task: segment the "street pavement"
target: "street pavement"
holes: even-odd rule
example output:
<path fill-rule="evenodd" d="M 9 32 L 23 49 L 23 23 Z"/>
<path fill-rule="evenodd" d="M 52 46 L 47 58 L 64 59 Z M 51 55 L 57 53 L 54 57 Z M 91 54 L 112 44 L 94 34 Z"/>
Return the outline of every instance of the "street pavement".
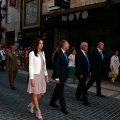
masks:
<path fill-rule="evenodd" d="M 67 115 L 63 114 L 60 110 L 49 106 L 49 102 L 55 86 L 55 82 L 51 79 L 52 70 L 48 70 L 50 82 L 47 85 L 47 91 L 39 103 L 44 120 L 120 120 L 120 84 L 118 83 L 112 84 L 111 82 L 107 81 L 103 81 L 102 84 L 102 93 L 107 96 L 104 98 L 97 97 L 95 93 L 96 89 L 95 84 L 91 87 L 88 93 L 88 98 L 91 103 L 92 104 L 88 107 L 83 105 L 82 102 L 76 101 L 75 97 L 75 93 L 77 85 L 78 84 L 72 84 L 71 79 L 70 77 L 65 85 L 65 99 L 67 104 L 67 108 L 69 112 L 69 114 Z M 9 86 L 9 84 L 7 72 L 0 72 L 0 120 L 36 120 L 35 114 L 35 110 L 33 115 L 32 113 L 31 115 L 27 106 L 30 101 L 31 103 L 31 95 L 26 92 L 27 90 L 27 72 L 22 70 L 19 70 L 15 83 L 16 90 L 11 90 Z"/>

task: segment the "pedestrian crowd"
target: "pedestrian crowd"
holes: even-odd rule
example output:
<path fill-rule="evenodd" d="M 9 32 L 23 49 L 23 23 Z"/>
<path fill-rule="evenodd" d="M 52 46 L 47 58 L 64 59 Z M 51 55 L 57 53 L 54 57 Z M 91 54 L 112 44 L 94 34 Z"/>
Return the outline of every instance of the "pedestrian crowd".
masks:
<path fill-rule="evenodd" d="M 94 82 L 96 82 L 96 96 L 103 98 L 105 98 L 101 91 L 101 81 L 103 77 L 104 65 L 105 58 L 104 55 L 103 51 L 104 47 L 104 43 L 99 41 L 97 45 L 89 54 L 88 50 L 89 46 L 87 42 L 83 42 L 80 44 L 80 48 L 77 52 L 75 48 L 72 48 L 72 49 L 68 55 L 68 51 L 70 46 L 67 40 L 61 40 L 59 46 L 55 50 L 52 56 L 53 66 L 53 70 L 52 79 L 54 79 L 56 85 L 50 100 L 50 106 L 61 109 L 61 112 L 67 115 L 69 112 L 67 109 L 65 100 L 64 95 L 64 86 L 69 77 L 70 79 L 72 76 L 72 82 L 73 84 L 77 84 L 77 86 L 75 94 L 75 99 L 78 101 L 82 101 L 84 106 L 90 106 L 90 102 L 87 97 L 89 88 L 93 85 Z M 39 105 L 39 100 L 43 97 L 46 92 L 46 83 L 50 82 L 49 81 L 48 78 L 48 74 L 46 66 L 46 62 L 44 49 L 44 42 L 42 38 L 39 38 L 35 40 L 34 47 L 32 48 L 28 47 L 23 49 L 21 46 L 17 51 L 15 45 L 11 45 L 9 49 L 8 49 L 2 44 L 0 44 L 0 70 L 5 72 L 5 68 L 8 73 L 9 80 L 10 86 L 12 90 L 15 90 L 14 81 L 16 77 L 18 70 L 20 66 L 24 69 L 28 71 L 28 79 L 27 84 L 28 82 L 27 92 L 32 95 L 32 100 L 28 105 L 30 113 L 34 114 L 34 108 L 36 108 L 36 116 L 39 120 L 43 120 L 43 119 Z M 116 73 L 118 76 L 119 72 L 119 68 L 120 64 L 118 54 L 118 50 L 116 50 L 113 54 L 110 59 L 110 66 L 111 72 Z M 111 78 L 112 82 L 115 82 L 115 78 Z M 60 106 L 56 103 L 59 99 Z M 87 80 L 89 76 L 91 78 L 88 82 Z"/>

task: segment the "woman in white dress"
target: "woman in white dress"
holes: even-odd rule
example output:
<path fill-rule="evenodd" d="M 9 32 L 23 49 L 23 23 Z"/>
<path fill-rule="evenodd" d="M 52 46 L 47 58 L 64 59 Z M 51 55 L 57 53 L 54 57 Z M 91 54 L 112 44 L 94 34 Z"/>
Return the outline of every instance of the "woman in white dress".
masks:
<path fill-rule="evenodd" d="M 73 79 L 72 77 L 73 81 L 73 85 L 74 84 L 78 83 L 76 81 L 75 68 L 75 60 L 76 50 L 73 48 L 70 55 L 68 57 L 69 61 L 68 68 L 68 74 L 69 78 L 72 73 L 72 75 Z"/>
<path fill-rule="evenodd" d="M 117 50 L 113 53 L 115 54 L 111 57 L 110 64 L 111 72 L 117 73 L 118 76 L 119 72 L 119 69 L 120 63 L 118 55 L 118 51 Z M 115 78 L 112 78 L 112 82 L 115 82 Z"/>
<path fill-rule="evenodd" d="M 32 101 L 28 106 L 31 113 L 33 113 L 34 105 L 36 109 L 36 116 L 39 120 L 43 120 L 39 106 L 38 102 L 42 97 L 46 91 L 46 82 L 48 82 L 48 74 L 46 69 L 46 65 L 45 56 L 44 52 L 42 51 L 43 47 L 43 41 L 42 39 L 38 39 L 37 41 L 36 39 L 34 50 L 29 53 L 29 80 L 27 92 L 30 94 L 32 94 Z"/>

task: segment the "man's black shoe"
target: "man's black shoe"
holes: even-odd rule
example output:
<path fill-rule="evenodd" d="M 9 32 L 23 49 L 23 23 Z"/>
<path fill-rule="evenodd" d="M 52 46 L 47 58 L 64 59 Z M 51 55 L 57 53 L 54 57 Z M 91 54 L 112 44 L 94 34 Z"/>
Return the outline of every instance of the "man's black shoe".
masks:
<path fill-rule="evenodd" d="M 50 106 L 57 108 L 58 108 L 60 107 L 56 104 L 51 104 L 50 102 Z"/>
<path fill-rule="evenodd" d="M 67 115 L 68 115 L 69 112 L 66 110 L 61 110 L 62 112 L 63 113 Z"/>
<path fill-rule="evenodd" d="M 84 101 L 80 98 L 76 98 L 76 100 L 80 101 Z"/>
<path fill-rule="evenodd" d="M 15 90 L 15 87 L 11 87 L 12 90 Z"/>
<path fill-rule="evenodd" d="M 83 105 L 88 106 L 90 105 L 90 102 L 83 102 Z"/>
<path fill-rule="evenodd" d="M 105 96 L 101 94 L 99 94 L 101 95 L 97 94 L 98 97 L 105 98 Z"/>

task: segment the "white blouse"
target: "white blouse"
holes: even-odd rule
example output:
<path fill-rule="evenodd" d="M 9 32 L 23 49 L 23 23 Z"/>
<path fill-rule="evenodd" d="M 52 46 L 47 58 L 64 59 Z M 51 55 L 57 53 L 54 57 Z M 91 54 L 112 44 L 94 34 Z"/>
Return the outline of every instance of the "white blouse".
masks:
<path fill-rule="evenodd" d="M 68 67 L 72 67 L 70 66 L 75 67 L 75 55 L 71 54 L 68 56 L 69 62 Z"/>
<path fill-rule="evenodd" d="M 30 79 L 33 79 L 34 78 L 34 74 L 39 74 L 42 66 L 41 65 L 41 60 L 39 54 L 38 57 L 35 56 L 33 51 L 29 53 L 29 75 Z M 44 69 L 44 75 L 47 76 L 48 75 L 46 67 L 46 63 L 45 56 L 44 52 L 42 52 L 42 56 L 44 61 L 44 67 L 43 65 Z"/>
<path fill-rule="evenodd" d="M 110 66 L 110 67 L 114 66 L 112 67 L 117 68 L 120 66 L 119 57 L 114 55 L 111 57 Z"/>

